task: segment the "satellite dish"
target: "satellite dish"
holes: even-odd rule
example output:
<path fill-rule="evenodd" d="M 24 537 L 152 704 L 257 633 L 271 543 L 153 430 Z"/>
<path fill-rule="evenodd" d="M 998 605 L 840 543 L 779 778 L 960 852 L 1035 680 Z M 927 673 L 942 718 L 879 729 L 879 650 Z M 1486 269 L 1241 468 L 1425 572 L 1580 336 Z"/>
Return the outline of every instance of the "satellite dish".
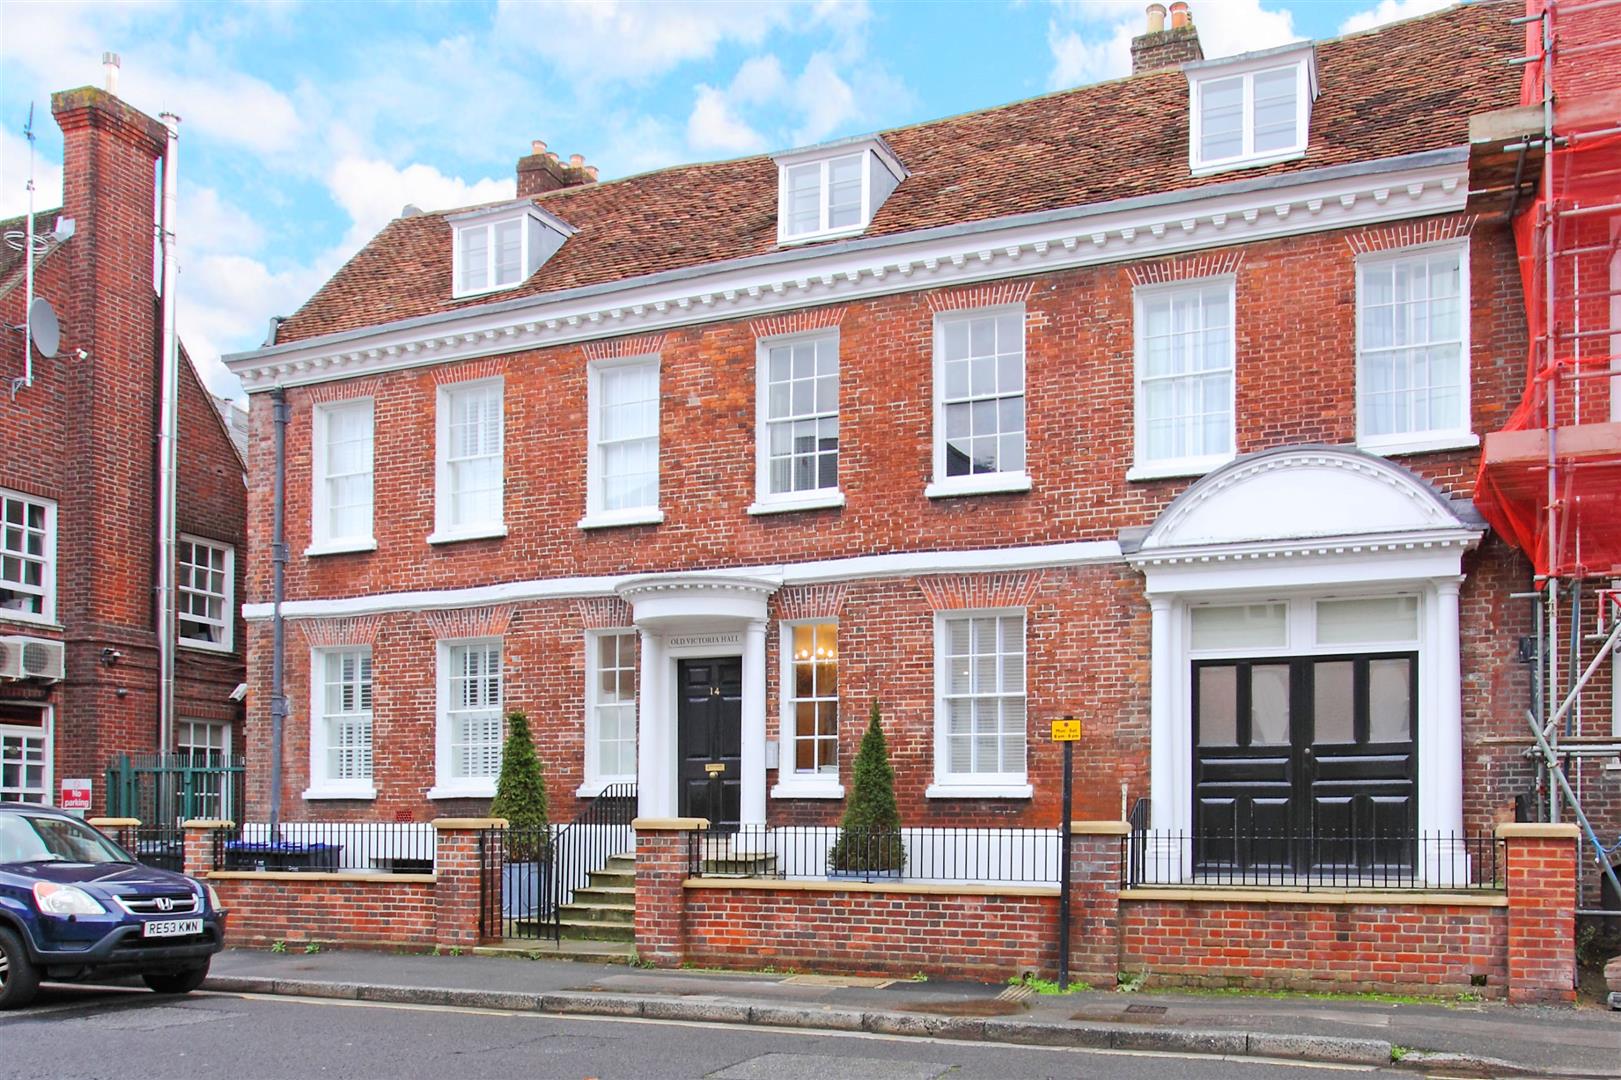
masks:
<path fill-rule="evenodd" d="M 28 307 L 28 322 L 34 347 L 46 358 L 53 358 L 57 355 L 60 344 L 60 328 L 57 316 L 48 300 L 43 297 L 36 297 Z"/>

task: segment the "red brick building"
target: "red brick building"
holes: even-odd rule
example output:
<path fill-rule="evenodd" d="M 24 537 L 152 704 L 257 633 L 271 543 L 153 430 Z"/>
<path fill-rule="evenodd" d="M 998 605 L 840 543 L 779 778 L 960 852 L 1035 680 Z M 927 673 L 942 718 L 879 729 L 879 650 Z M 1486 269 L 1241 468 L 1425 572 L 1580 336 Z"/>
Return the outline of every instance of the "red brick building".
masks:
<path fill-rule="evenodd" d="M 1470 502 L 1481 435 L 1500 426 L 1521 391 L 1526 341 L 1512 237 L 1505 222 L 1467 213 L 1469 116 L 1517 104 L 1515 7 L 1488 1 L 1330 41 L 1205 62 L 1190 25 L 1140 38 L 1132 77 L 836 144 L 596 183 L 594 171 L 538 151 L 520 162 L 518 201 L 394 220 L 260 349 L 228 359 L 251 393 L 250 765 L 261 810 L 269 745 L 273 396 L 286 399 L 286 803 L 292 816 L 409 819 L 478 810 L 494 789 L 504 708 L 531 714 L 559 818 L 613 781 L 637 781 L 642 814 L 772 825 L 836 821 L 869 705 L 881 703 L 906 825 L 1055 825 L 1061 753 L 1045 736 L 1050 717 L 1081 716 L 1077 817 L 1117 818 L 1146 797 L 1159 833 L 1338 832 L 1411 837 L 1487 829 L 1532 782 L 1522 751 L 1529 680 L 1516 649 L 1529 624 L 1527 563 L 1486 529 Z"/>
<path fill-rule="evenodd" d="M 0 654 L 30 658 L 26 671 L 0 674 L 0 799 L 55 802 L 60 779 L 92 778 L 95 811 L 104 809 L 103 772 L 119 753 L 152 753 L 160 748 L 155 592 L 158 554 L 157 442 L 159 429 L 161 317 L 155 279 L 155 191 L 165 147 L 165 127 L 108 92 L 84 88 L 53 95 L 52 112 L 64 135 L 64 206 L 35 215 L 44 250 L 36 257 L 35 295 L 49 300 L 61 323 L 61 347 L 56 359 L 34 356 L 32 385 L 11 386 L 25 375 L 23 335 L 6 330 L 0 410 Z M 245 465 L 190 360 L 181 360 L 179 387 L 177 624 L 173 749 L 205 758 L 239 751 L 245 647 L 239 612 L 245 538 Z M 9 328 L 22 324 L 25 305 L 23 219 L 0 223 L 8 244 L 0 250 L 0 317 Z"/>

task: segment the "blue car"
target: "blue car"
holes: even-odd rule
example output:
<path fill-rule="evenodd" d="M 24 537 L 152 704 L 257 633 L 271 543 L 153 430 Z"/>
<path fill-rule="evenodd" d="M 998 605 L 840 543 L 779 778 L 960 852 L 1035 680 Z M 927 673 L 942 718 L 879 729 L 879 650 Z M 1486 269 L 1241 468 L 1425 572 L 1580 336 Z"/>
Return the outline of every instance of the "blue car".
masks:
<path fill-rule="evenodd" d="M 154 992 L 182 995 L 198 988 L 207 976 L 211 957 L 223 947 L 224 925 L 218 897 L 211 886 L 180 874 L 144 866 L 105 835 L 67 813 L 35 805 L 0 802 L 0 1010 L 21 1007 L 34 998 L 40 979 L 70 980 L 139 975 Z"/>

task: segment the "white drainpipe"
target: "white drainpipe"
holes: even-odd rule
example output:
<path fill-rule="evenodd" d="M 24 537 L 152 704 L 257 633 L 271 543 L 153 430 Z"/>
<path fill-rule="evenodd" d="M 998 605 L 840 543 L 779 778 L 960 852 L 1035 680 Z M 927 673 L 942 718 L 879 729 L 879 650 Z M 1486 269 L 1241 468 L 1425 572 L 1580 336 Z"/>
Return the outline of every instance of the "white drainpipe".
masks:
<path fill-rule="evenodd" d="M 159 663 L 158 710 L 158 745 L 160 754 L 170 754 L 174 720 L 174 676 L 177 630 L 176 609 L 176 477 L 178 410 L 178 342 L 175 325 L 176 258 L 175 253 L 178 117 L 166 112 L 160 118 L 168 132 L 164 160 L 160 234 L 162 247 L 161 280 L 162 323 L 160 424 L 158 446 L 158 557 L 156 595 L 156 627 Z"/>

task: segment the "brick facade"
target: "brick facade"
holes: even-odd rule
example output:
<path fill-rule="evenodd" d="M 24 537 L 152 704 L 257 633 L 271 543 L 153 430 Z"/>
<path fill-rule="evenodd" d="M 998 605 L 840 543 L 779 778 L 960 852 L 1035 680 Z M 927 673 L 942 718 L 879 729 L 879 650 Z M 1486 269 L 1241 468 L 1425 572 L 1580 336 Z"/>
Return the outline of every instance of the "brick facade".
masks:
<path fill-rule="evenodd" d="M 156 445 L 159 417 L 161 315 L 154 282 L 154 197 L 165 132 L 162 126 L 107 93 L 87 88 L 55 94 L 52 111 L 64 135 L 64 204 L 60 213 L 76 221 L 76 233 L 37 262 L 35 291 L 55 306 L 63 331 L 57 359 L 34 358 L 34 383 L 0 408 L 0 486 L 56 503 L 56 622 L 49 625 L 7 619 L 0 609 L 0 633 L 50 638 L 66 643 L 66 679 L 52 686 L 20 681 L 0 684 L 0 701 L 52 706 L 54 778 L 93 777 L 96 809 L 104 808 L 103 771 L 115 754 L 153 752 L 159 746 L 154 588 L 156 577 Z M 189 359 L 180 363 L 177 519 L 179 530 L 235 549 L 235 598 L 242 596 L 247 558 L 243 464 Z M 228 697 L 245 676 L 245 629 L 235 611 L 227 612 L 235 628 L 229 653 L 179 647 L 175 665 L 175 718 L 231 723 L 240 748 L 242 709 Z M 20 268 L 0 284 L 0 320 L 21 324 L 25 297 Z M 3 366 L 6 378 L 20 374 L 20 352 Z M 49 232 L 58 213 L 40 214 L 40 227 Z M 9 711 L 0 723 L 15 722 L 20 713 Z"/>

